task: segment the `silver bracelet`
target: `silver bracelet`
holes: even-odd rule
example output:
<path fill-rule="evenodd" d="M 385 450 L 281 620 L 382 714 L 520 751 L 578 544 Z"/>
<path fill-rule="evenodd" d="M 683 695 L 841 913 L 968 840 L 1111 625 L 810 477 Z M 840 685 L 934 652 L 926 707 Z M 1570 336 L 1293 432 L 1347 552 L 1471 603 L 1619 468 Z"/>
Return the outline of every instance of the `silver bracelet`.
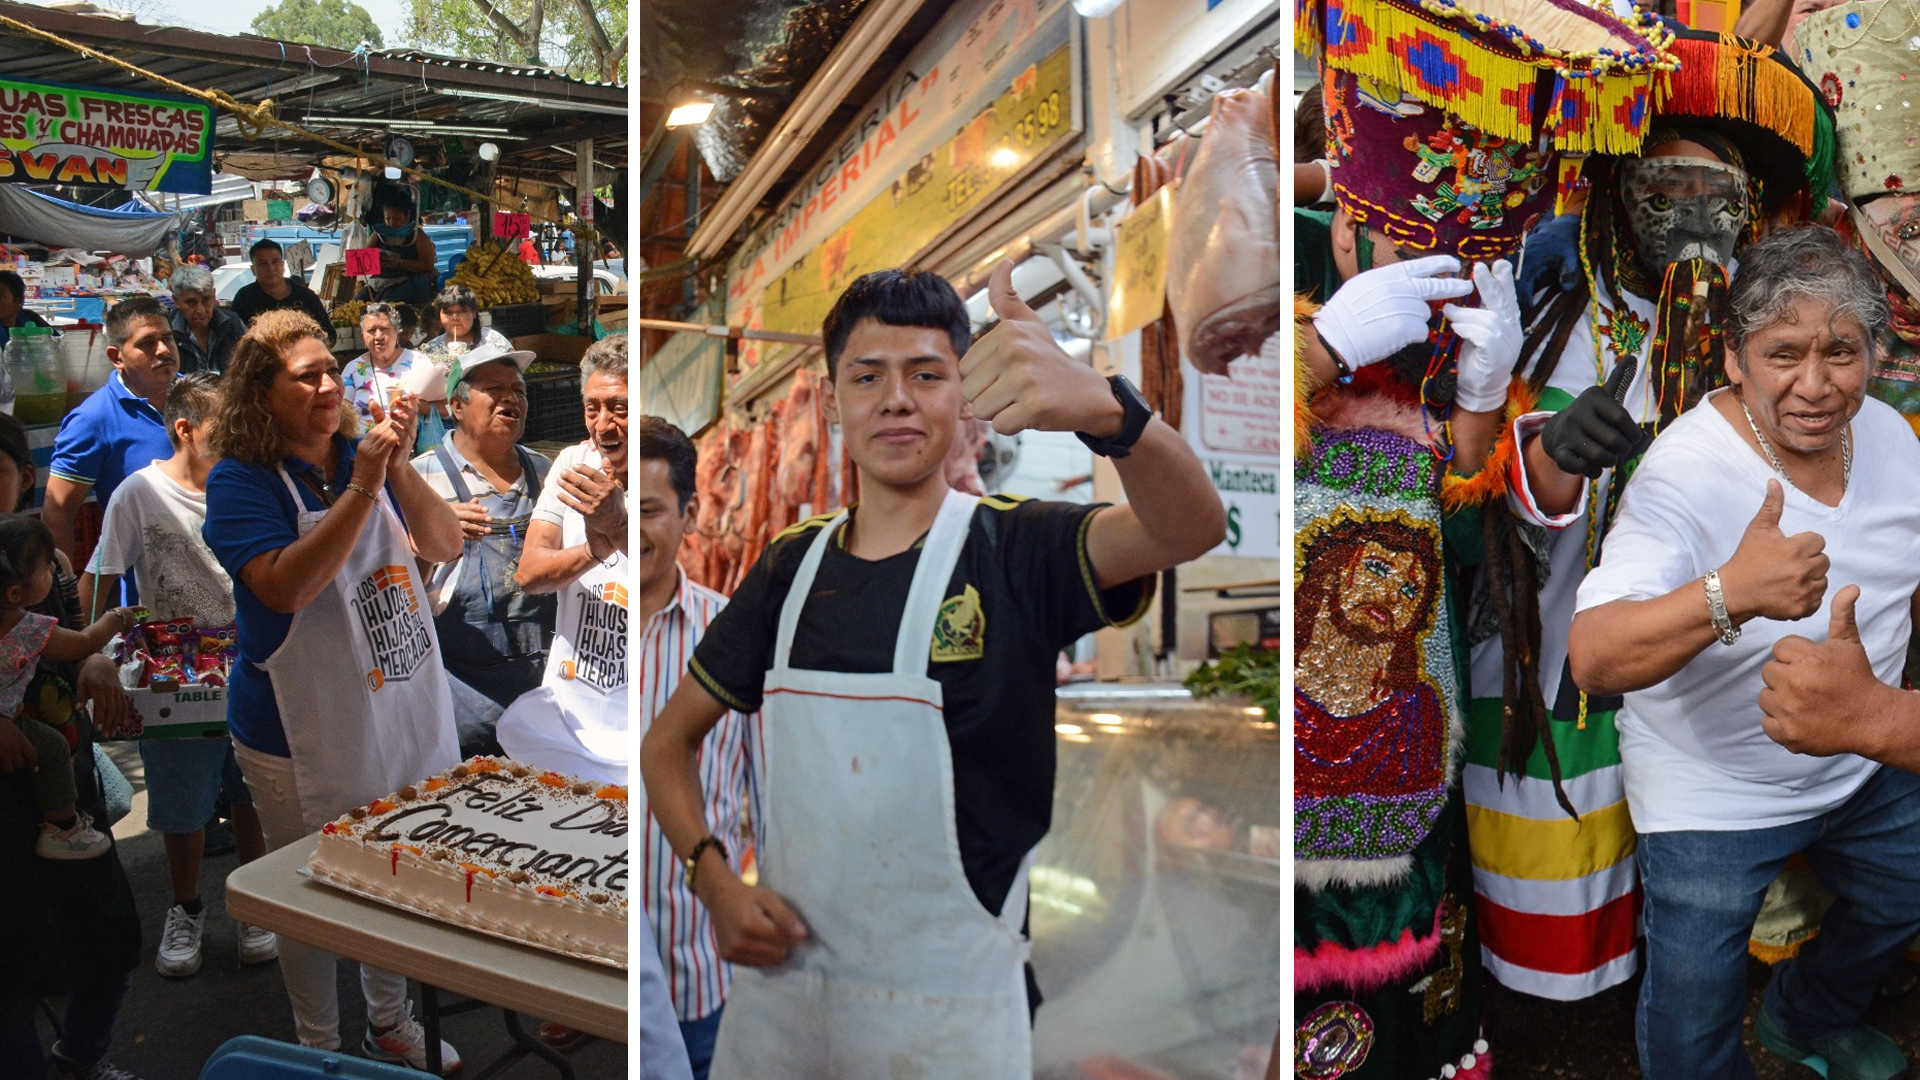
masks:
<path fill-rule="evenodd" d="M 1725 603 L 1718 568 L 1706 572 L 1703 581 L 1712 626 L 1722 644 L 1732 645 L 1739 639 L 1741 630 L 1733 625 Z"/>

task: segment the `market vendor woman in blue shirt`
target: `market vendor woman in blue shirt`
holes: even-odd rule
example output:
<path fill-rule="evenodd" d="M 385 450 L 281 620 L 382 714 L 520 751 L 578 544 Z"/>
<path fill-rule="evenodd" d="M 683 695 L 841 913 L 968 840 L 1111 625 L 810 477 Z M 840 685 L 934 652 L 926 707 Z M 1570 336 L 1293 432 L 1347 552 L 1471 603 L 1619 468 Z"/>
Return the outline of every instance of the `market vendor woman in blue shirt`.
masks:
<path fill-rule="evenodd" d="M 235 351 L 213 419 L 212 446 L 222 457 L 208 477 L 205 540 L 234 583 L 240 657 L 229 683 L 229 726 L 270 850 L 291 844 L 353 808 L 459 762 L 451 700 L 442 657 L 422 592 L 418 562 L 446 562 L 462 552 L 462 528 L 451 508 L 410 465 L 418 400 L 404 397 L 390 411 L 371 403 L 372 426 L 357 443 L 348 437 L 358 421 L 343 405 L 339 368 L 316 324 L 298 311 L 261 314 Z M 281 945 L 281 964 L 301 1044 L 334 1051 L 340 1043 L 334 957 L 288 939 Z M 362 1049 L 369 1056 L 425 1068 L 425 1035 L 408 1010 L 404 976 L 362 966 L 369 1025 Z M 443 1070 L 458 1069 L 459 1057 L 443 1045 Z"/>

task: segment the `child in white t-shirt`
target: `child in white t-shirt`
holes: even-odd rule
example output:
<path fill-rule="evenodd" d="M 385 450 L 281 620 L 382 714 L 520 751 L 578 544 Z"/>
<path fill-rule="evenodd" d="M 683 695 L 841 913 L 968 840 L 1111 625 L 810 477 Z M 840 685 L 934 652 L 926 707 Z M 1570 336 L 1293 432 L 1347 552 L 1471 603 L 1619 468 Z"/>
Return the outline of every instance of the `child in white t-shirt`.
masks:
<path fill-rule="evenodd" d="M 206 427 L 219 398 L 219 377 L 198 373 L 178 379 L 169 393 L 164 414 L 174 454 L 134 473 L 117 489 L 105 512 L 100 542 L 80 585 L 83 607 L 90 610 L 116 595 L 121 576 L 132 571 L 142 602 L 158 619 L 192 618 L 198 629 L 233 627 L 236 620 L 232 583 L 200 535 L 206 516 L 205 481 L 216 459 L 206 441 Z M 161 936 L 155 967 L 163 975 L 184 978 L 201 967 L 204 914 L 198 883 L 207 826 L 222 790 L 227 795 L 240 864 L 265 854 L 264 837 L 251 798 L 235 762 L 230 738 L 214 739 L 142 739 L 139 745 L 148 788 L 148 827 L 163 835 L 174 899 Z M 279 955 L 276 936 L 257 927 L 237 923 L 239 961 L 259 964 Z"/>

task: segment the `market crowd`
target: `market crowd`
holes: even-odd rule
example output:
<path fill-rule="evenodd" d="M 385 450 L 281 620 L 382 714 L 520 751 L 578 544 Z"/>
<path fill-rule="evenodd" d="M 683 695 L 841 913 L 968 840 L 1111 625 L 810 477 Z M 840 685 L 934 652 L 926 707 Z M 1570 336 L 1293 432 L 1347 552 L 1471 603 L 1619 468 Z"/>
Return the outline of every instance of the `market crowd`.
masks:
<path fill-rule="evenodd" d="M 335 956 L 254 926 L 210 919 L 200 883 L 210 829 L 223 816 L 242 864 L 300 840 L 341 814 L 478 753 L 503 753 L 574 775 L 627 783 L 625 651 L 604 649 L 592 607 L 627 603 L 627 337 L 596 341 L 579 363 L 587 439 L 550 459 L 524 446 L 531 353 L 478 326 L 474 294 L 455 285 L 434 298 L 440 336 L 413 350 L 402 307 L 375 300 L 360 320 L 368 351 L 343 366 L 328 347 L 333 331 L 317 296 L 285 272 L 277 244 L 264 240 L 250 253 L 258 277 L 229 311 L 217 305 L 207 271 L 185 265 L 172 277 L 172 311 L 149 296 L 122 300 L 105 316 L 110 378 L 61 423 L 38 516 L 32 515 L 37 470 L 20 424 L 0 415 L 0 533 L 0 883 L 0 1076 L 119 1080 L 132 1076 L 107 1057 L 131 970 L 144 961 L 174 980 L 234 964 L 279 963 L 299 1043 L 336 1051 L 343 1041 Z M 130 733 L 130 697 L 152 683 L 223 685 L 228 736 L 140 739 L 148 829 L 163 836 L 171 903 L 158 941 L 142 941 L 133 890 L 113 845 L 105 781 L 118 780 L 95 740 Z M 361 964 L 365 1056 L 424 1069 L 428 1050 L 401 975 Z M 42 998 L 66 994 L 51 1047 L 38 1034 Z M 80 544 L 81 507 L 90 497 L 103 508 L 97 544 Z M 119 635 L 144 644 L 117 664 L 102 649 Z M 368 588 L 400 592 L 389 605 L 354 602 Z M 580 1036 L 546 1023 L 540 1037 L 562 1046 Z M 461 1067 L 458 1052 L 441 1043 L 442 1073 Z"/>
<path fill-rule="evenodd" d="M 1647 1080 L 1754 1078 L 1743 1027 L 1767 1054 L 1850 1079 L 1909 1075 L 1899 1043 L 1866 1022 L 1877 991 L 1920 940 L 1920 699 L 1904 691 L 1920 598 L 1920 319 L 1920 164 L 1909 113 L 1920 10 L 1905 0 L 1751 3 L 1733 35 L 1702 32 L 1622 6 L 1537 5 L 1505 22 L 1450 7 L 1308 0 L 1296 26 L 1322 77 L 1297 118 L 1294 222 L 1296 303 L 1295 1070 L 1303 1077 L 1492 1076 L 1503 1059 L 1489 986 L 1572 1003 L 1638 978 L 1633 1038 Z M 1760 1004 L 1748 1017 L 1748 958 L 1774 965 Z M 1444 63 L 1392 44 L 1411 34 L 1439 43 Z"/>

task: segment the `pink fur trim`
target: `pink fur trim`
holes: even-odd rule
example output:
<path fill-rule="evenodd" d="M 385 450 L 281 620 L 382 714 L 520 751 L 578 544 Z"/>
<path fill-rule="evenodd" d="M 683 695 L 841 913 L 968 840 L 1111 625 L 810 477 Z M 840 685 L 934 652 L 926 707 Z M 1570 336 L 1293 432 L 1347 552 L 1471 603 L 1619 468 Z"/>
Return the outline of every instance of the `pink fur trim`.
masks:
<path fill-rule="evenodd" d="M 1416 938 L 1411 927 L 1397 941 L 1360 949 L 1350 949 L 1329 941 L 1310 953 L 1296 950 L 1294 969 L 1295 993 L 1304 993 L 1335 984 L 1362 992 L 1376 988 L 1416 971 L 1436 957 L 1441 944 L 1440 912 L 1436 911 L 1431 935 Z"/>
<path fill-rule="evenodd" d="M 1484 1054 L 1475 1055 L 1476 1059 L 1474 1068 L 1462 1070 L 1457 1069 L 1454 1080 L 1487 1080 L 1493 1075 L 1493 1060 L 1491 1052 Z"/>
<path fill-rule="evenodd" d="M 1335 392 L 1324 394 L 1315 403 L 1315 412 L 1323 425 L 1334 428 L 1373 428 L 1393 432 L 1421 445 L 1431 445 L 1432 437 L 1422 423 L 1421 410 L 1383 396 Z"/>

